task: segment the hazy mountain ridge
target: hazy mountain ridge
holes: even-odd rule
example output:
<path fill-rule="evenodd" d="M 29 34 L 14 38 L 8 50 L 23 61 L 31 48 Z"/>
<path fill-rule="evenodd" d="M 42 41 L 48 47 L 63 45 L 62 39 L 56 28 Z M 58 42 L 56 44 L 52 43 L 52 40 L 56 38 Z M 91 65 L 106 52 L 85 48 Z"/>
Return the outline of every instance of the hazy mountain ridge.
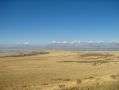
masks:
<path fill-rule="evenodd" d="M 89 41 L 87 42 L 79 42 L 81 43 L 77 42 L 73 42 L 75 43 L 70 42 L 64 43 L 65 42 L 57 43 L 53 43 L 48 46 L 51 47 L 54 49 L 58 49 L 73 50 L 119 50 L 119 43 L 117 42 L 93 42 Z"/>
<path fill-rule="evenodd" d="M 119 42 L 115 41 L 106 42 L 102 41 L 98 42 L 92 41 L 82 42 L 76 41 L 68 42 L 65 41 L 61 42 L 54 42 L 49 44 L 43 45 L 34 45 L 26 44 L 28 45 L 23 44 L 19 45 L 0 45 L 0 50 L 4 50 L 2 51 L 7 50 L 119 50 Z"/>

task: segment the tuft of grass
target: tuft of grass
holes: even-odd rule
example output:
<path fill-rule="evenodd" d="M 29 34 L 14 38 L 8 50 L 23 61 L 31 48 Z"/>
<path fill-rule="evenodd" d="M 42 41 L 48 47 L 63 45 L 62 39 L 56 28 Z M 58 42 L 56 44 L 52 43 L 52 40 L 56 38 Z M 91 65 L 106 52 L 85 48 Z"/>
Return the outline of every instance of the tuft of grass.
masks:
<path fill-rule="evenodd" d="M 40 85 L 48 85 L 48 83 L 43 83 Z"/>
<path fill-rule="evenodd" d="M 63 84 L 59 85 L 59 88 L 64 90 L 65 86 L 66 85 Z"/>
<path fill-rule="evenodd" d="M 94 79 L 94 77 L 92 76 L 88 77 L 84 79 Z"/>
<path fill-rule="evenodd" d="M 67 78 L 65 79 L 63 80 L 65 81 L 70 81 L 72 79 Z"/>
<path fill-rule="evenodd" d="M 114 74 L 116 75 L 110 75 L 110 77 L 112 77 L 114 79 L 119 78 L 119 74 Z"/>
<path fill-rule="evenodd" d="M 81 84 L 82 80 L 81 79 L 77 79 L 77 84 Z"/>

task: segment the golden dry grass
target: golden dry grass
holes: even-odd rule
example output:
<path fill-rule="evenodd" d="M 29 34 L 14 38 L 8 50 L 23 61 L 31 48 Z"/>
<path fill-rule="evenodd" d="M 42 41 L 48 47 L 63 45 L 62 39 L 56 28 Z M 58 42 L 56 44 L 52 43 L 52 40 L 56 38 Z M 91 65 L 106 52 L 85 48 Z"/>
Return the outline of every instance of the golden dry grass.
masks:
<path fill-rule="evenodd" d="M 112 85 L 113 87 L 113 84 L 119 86 L 117 85 L 118 79 L 113 77 L 118 74 L 119 74 L 119 52 L 80 52 L 60 51 L 45 51 L 49 53 L 46 54 L 28 55 L 16 57 L 0 57 L 0 90 L 60 90 L 64 89 L 69 90 L 87 90 L 89 89 L 84 89 L 82 88 L 91 87 L 95 87 L 95 89 L 93 90 L 101 90 L 96 87 L 91 84 L 92 83 L 97 83 L 97 78 L 100 85 L 100 87 L 108 87 Z M 109 88 L 105 89 L 103 90 L 109 90 L 107 89 Z M 94 89 L 90 89 L 88 90 L 92 90 Z M 105 83 L 105 84 L 102 83 L 106 82 Z M 115 86 L 114 86 L 114 87 L 118 88 Z"/>

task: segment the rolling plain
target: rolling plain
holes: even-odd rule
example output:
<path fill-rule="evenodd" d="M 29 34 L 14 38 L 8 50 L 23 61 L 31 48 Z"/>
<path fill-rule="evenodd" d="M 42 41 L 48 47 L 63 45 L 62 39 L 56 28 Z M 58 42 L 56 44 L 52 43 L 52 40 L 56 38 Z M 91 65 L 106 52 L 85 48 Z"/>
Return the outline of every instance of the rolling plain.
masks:
<path fill-rule="evenodd" d="M 0 90 L 119 90 L 119 52 L 117 51 L 72 51 L 54 50 L 48 51 L 28 51 L 9 53 L 11 52 L 5 53 L 0 52 Z"/>

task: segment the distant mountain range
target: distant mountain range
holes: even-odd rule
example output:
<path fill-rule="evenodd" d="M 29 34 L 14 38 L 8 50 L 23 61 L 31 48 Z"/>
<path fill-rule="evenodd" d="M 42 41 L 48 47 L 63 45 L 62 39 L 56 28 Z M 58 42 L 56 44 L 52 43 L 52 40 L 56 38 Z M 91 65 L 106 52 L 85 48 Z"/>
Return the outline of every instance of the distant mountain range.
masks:
<path fill-rule="evenodd" d="M 87 50 L 85 51 L 90 50 L 95 50 L 93 51 L 98 50 L 102 51 L 105 50 L 103 51 L 110 50 L 119 50 L 119 41 L 112 41 L 108 42 L 104 41 L 84 41 L 86 42 L 82 41 L 78 41 L 74 40 L 75 41 L 69 41 L 71 42 L 64 41 L 60 42 L 54 41 L 52 43 L 44 45 L 33 45 L 27 44 L 11 45 L 0 45 L 0 51 L 5 51 L 14 50 L 12 51 L 17 50 Z"/>

